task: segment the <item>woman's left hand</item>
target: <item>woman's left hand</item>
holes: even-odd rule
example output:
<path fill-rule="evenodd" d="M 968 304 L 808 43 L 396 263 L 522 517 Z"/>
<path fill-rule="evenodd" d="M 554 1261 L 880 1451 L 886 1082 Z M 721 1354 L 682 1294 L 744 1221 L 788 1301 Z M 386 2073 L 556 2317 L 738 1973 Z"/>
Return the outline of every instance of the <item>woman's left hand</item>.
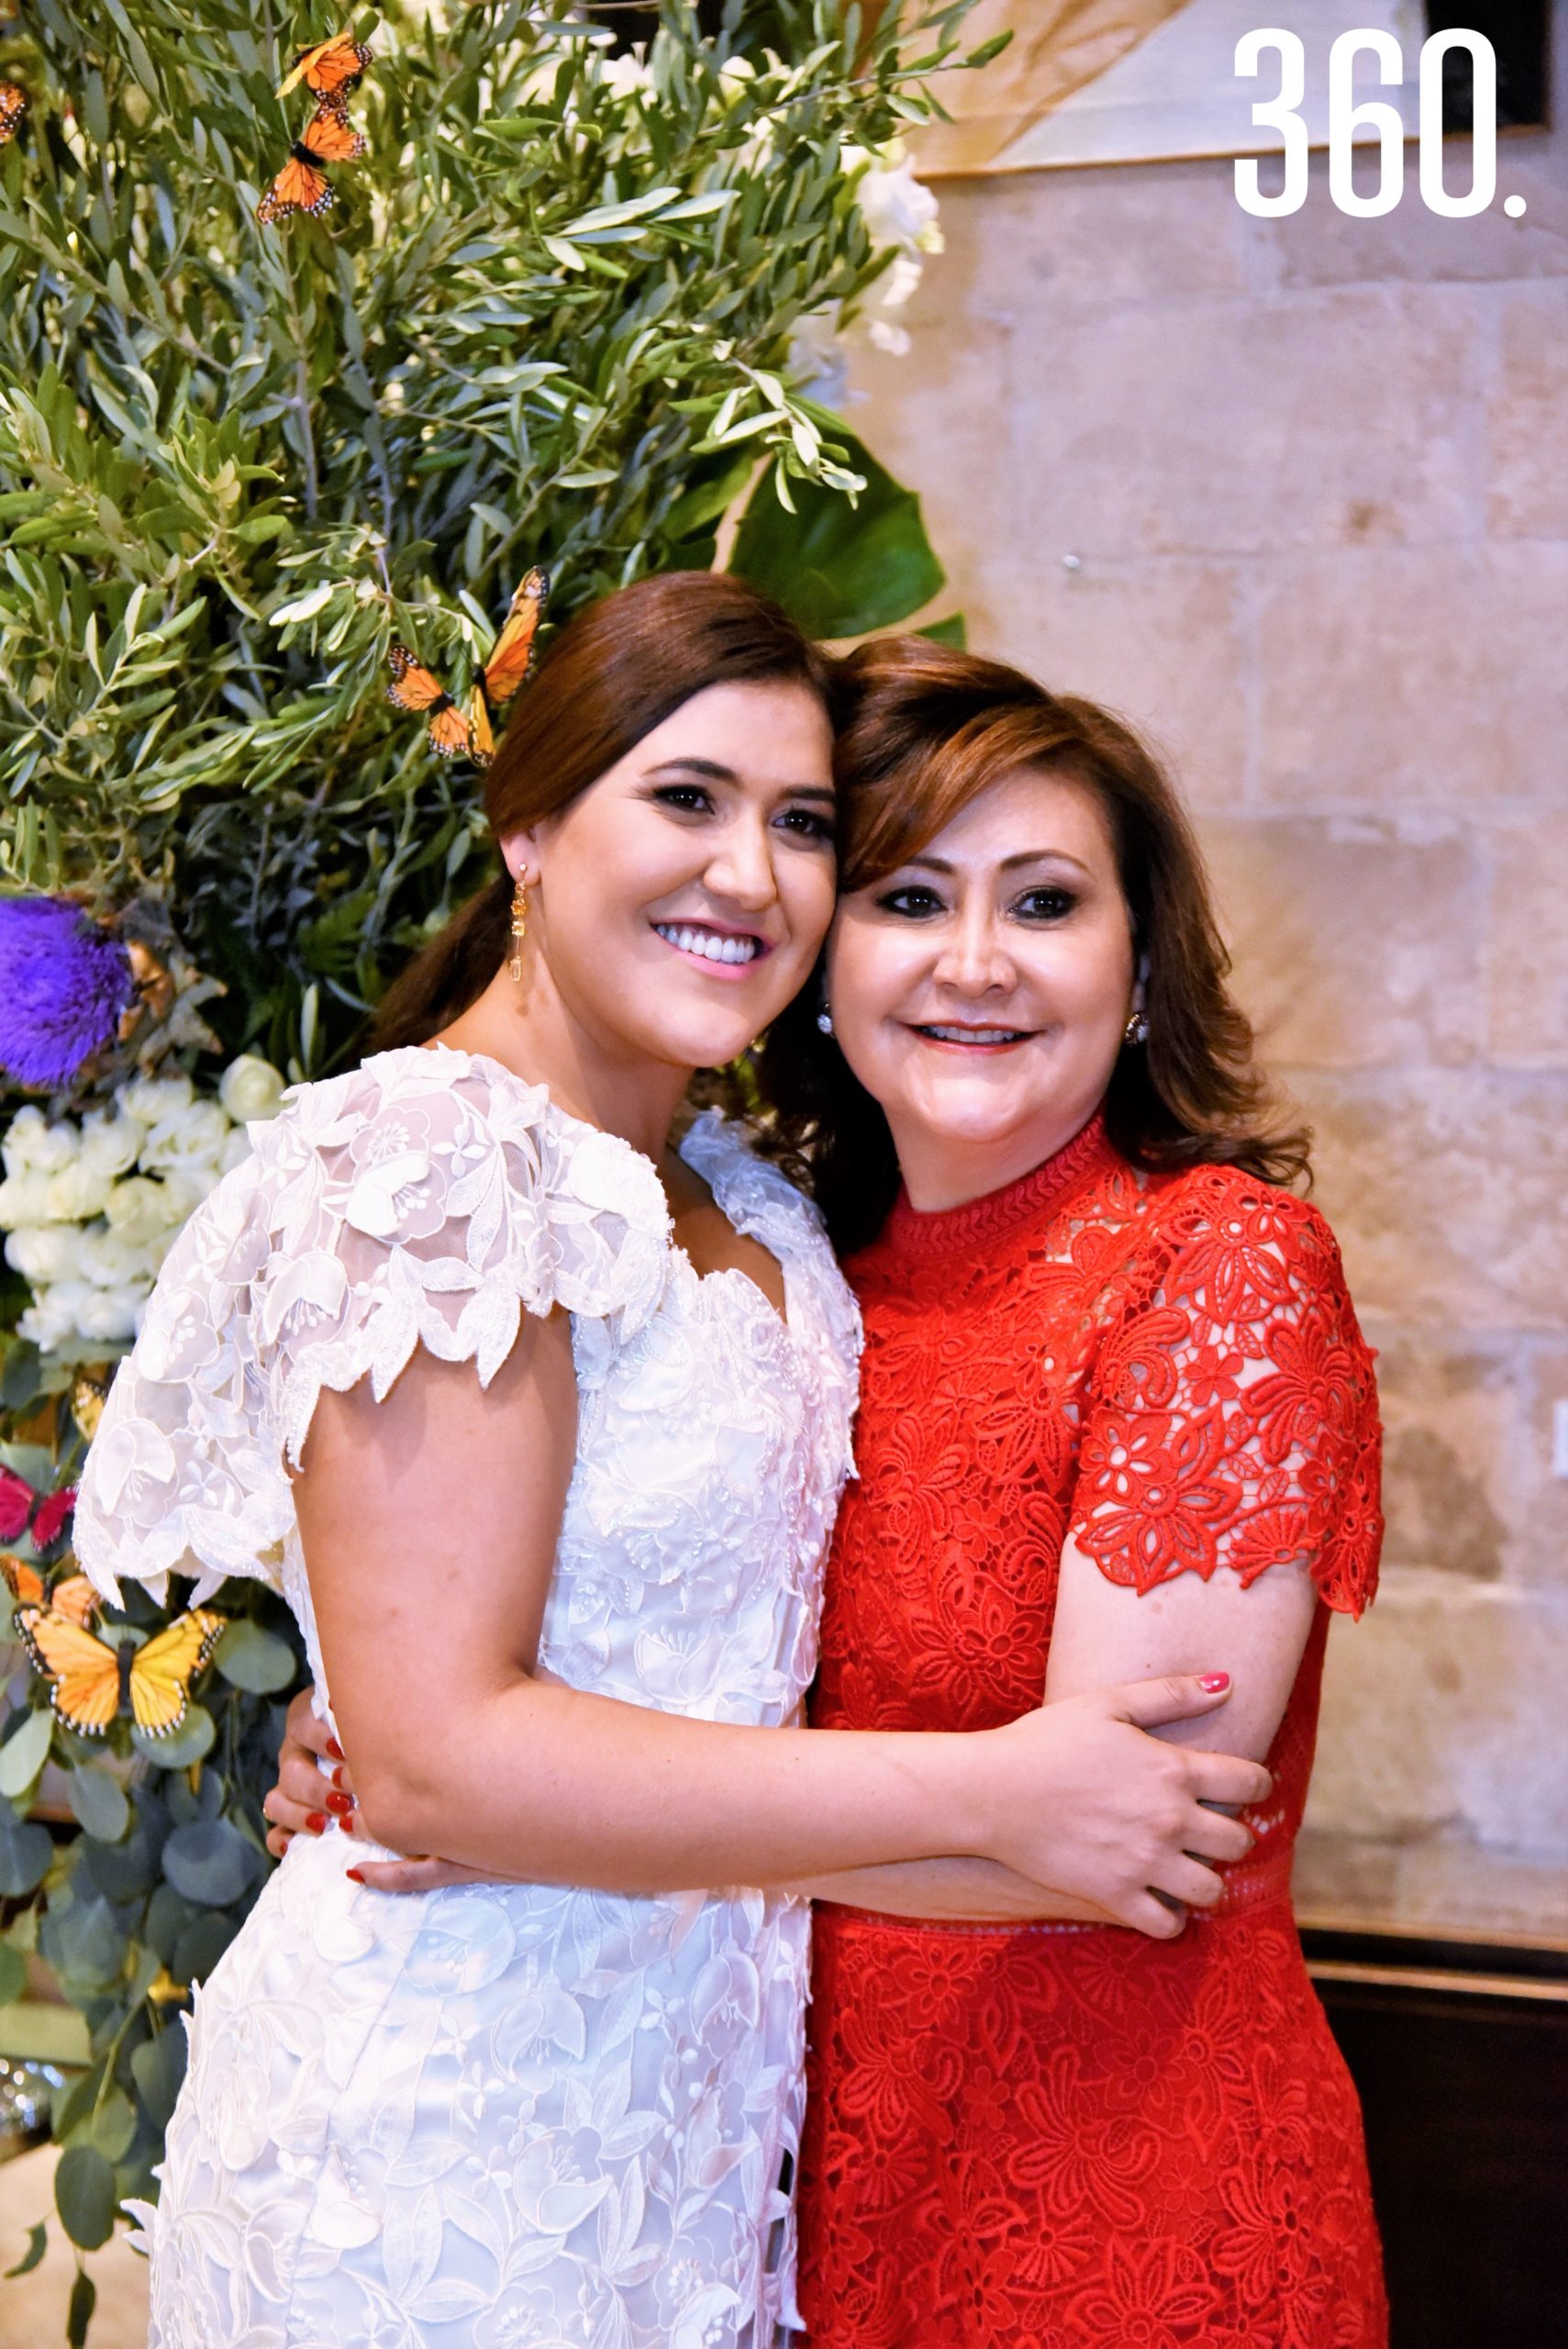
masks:
<path fill-rule="evenodd" d="M 356 1799 L 347 1759 L 328 1725 L 314 1712 L 312 1689 L 302 1690 L 291 1703 L 280 1752 L 278 1780 L 261 1803 L 268 1822 L 267 1848 L 280 1859 L 297 1832 L 319 1836 L 333 1827 L 350 1836 L 356 1831 Z M 495 1880 L 464 1865 L 430 1857 L 412 1857 L 395 1861 L 364 1862 L 347 1872 L 358 1882 L 386 1892 L 420 1893 L 459 1884 Z"/>

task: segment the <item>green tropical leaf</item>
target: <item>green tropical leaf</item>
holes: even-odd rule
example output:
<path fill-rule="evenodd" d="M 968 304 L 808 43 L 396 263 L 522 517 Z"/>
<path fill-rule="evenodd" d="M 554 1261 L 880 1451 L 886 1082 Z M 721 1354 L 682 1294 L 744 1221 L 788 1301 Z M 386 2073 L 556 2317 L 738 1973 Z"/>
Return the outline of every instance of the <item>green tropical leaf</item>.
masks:
<path fill-rule="evenodd" d="M 848 462 L 865 483 L 853 506 L 841 492 L 806 479 L 790 484 L 795 512 L 784 510 L 772 470 L 758 483 L 736 536 L 729 567 L 774 596 L 808 633 L 834 640 L 857 637 L 896 625 L 931 601 L 946 577 L 929 542 L 917 495 L 900 486 L 854 438 L 840 429 L 834 438 L 848 450 Z"/>

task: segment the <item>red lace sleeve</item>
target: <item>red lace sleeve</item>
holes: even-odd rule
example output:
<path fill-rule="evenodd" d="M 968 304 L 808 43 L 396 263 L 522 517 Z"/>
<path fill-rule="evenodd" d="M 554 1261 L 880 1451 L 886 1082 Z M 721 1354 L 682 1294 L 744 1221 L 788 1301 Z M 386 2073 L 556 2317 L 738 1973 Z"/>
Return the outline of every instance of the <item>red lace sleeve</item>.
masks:
<path fill-rule="evenodd" d="M 1382 1524 L 1379 1504 L 1380 1434 L 1371 1354 L 1358 1330 L 1333 1236 L 1318 1214 L 1294 1197 L 1227 1170 L 1206 1170 L 1179 1183 L 1123 1312 L 1102 1350 L 1084 1422 L 1073 1531 L 1079 1548 L 1114 1582 L 1145 1591 L 1185 1570 L 1207 1577 L 1223 1565 L 1251 1583 L 1273 1564 L 1305 1559 L 1329 1607 L 1359 1616 L 1375 1588 Z"/>

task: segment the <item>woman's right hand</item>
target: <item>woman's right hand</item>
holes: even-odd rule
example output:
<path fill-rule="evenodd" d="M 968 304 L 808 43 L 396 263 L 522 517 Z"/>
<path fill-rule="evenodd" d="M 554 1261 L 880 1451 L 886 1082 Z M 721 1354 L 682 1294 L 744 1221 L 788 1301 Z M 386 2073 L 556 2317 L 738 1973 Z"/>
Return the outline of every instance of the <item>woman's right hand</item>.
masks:
<path fill-rule="evenodd" d="M 975 1740 L 989 1751 L 982 1787 L 987 1815 L 975 1847 L 984 1855 L 1152 1937 L 1170 1940 L 1181 1932 L 1186 1908 L 1210 1908 L 1219 1899 L 1224 1882 L 1206 1862 L 1241 1860 L 1253 1848 L 1251 1830 L 1211 1806 L 1240 1807 L 1265 1800 L 1273 1786 L 1269 1772 L 1257 1762 L 1161 1742 L 1148 1731 L 1219 1711 L 1230 1691 L 1227 1675 L 1167 1676 L 1062 1699 Z"/>

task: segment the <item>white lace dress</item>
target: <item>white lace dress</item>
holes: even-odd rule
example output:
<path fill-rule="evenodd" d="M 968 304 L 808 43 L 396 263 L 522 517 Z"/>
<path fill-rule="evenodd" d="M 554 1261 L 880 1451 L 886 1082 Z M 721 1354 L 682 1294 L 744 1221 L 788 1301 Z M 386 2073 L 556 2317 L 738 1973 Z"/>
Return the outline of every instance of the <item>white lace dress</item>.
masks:
<path fill-rule="evenodd" d="M 649 1707 L 744 1725 L 791 1721 L 813 1671 L 822 1556 L 849 1461 L 860 1323 L 813 1208 L 711 1115 L 682 1144 L 733 1224 L 771 1250 L 784 1269 L 788 1325 L 740 1272 L 699 1276 L 676 1246 L 654 1166 L 624 1142 L 571 1119 L 494 1061 L 423 1047 L 378 1055 L 354 1074 L 303 1088 L 182 1233 L 104 1413 L 76 1510 L 79 1554 L 93 1578 L 259 1575 L 284 1592 L 326 1687 L 288 1482 L 322 1387 L 388 1389 L 417 1343 L 490 1379 L 528 1311 L 570 1310 L 580 1396 L 578 1447 L 545 1620 L 540 1661 L 573 1685 Z M 347 1882 L 345 1869 L 377 1847 L 334 1834 L 297 1840 L 195 2003 L 189 2073 L 170 2128 L 152 2238 L 153 2349 L 771 2349 L 778 2327 L 795 2324 L 792 2235 L 780 2170 L 800 2127 L 808 1917 L 805 1902 L 743 1889 L 648 1898 L 536 1886 L 481 1886 L 393 1898 Z"/>

